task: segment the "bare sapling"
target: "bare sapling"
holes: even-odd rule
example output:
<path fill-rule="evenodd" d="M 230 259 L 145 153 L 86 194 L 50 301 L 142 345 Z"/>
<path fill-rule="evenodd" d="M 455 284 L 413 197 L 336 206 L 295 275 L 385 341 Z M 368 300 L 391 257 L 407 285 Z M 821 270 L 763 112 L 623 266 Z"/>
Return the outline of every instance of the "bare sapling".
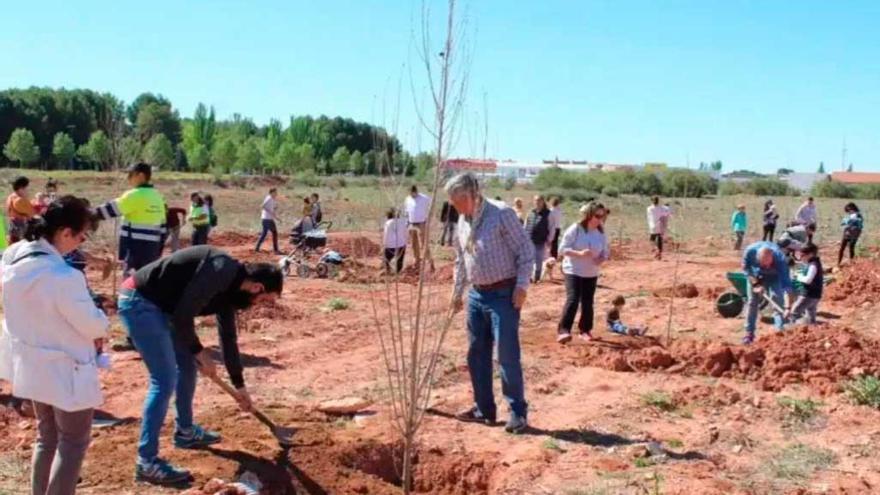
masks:
<path fill-rule="evenodd" d="M 418 258 L 423 262 L 413 265 L 418 277 L 414 285 L 409 277 L 406 281 L 394 269 L 396 263 L 392 259 L 390 273 L 381 278 L 381 288 L 371 287 L 371 305 L 386 374 L 390 399 L 392 424 L 400 440 L 402 455 L 400 469 L 403 493 L 410 494 L 413 488 L 413 472 L 417 447 L 417 434 L 430 404 L 438 363 L 442 357 L 442 349 L 452 318 L 448 303 L 448 285 L 436 279 L 432 258 L 430 236 L 438 194 L 442 194 L 441 182 L 444 177 L 444 164 L 454 139 L 466 89 L 468 57 L 462 47 L 465 22 L 458 17 L 456 0 L 448 0 L 442 46 L 434 46 L 431 39 L 431 14 L 426 2 L 421 5 L 420 35 L 416 41 L 417 52 L 433 105 L 433 116 L 425 116 L 416 105 L 418 119 L 432 140 L 434 167 L 428 191 L 431 198 L 424 230 L 420 240 Z M 383 184 L 392 204 L 400 204 L 402 188 L 403 172 L 390 174 L 390 184 Z"/>

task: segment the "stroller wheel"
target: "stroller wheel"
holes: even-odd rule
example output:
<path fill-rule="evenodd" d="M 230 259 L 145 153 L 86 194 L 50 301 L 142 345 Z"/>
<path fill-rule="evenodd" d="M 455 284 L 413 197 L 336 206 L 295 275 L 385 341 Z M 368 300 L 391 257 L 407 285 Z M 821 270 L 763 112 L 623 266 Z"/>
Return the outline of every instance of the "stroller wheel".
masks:
<path fill-rule="evenodd" d="M 316 274 L 319 278 L 327 278 L 329 274 L 329 268 L 327 264 L 325 263 L 318 263 L 315 268 Z"/>
<path fill-rule="evenodd" d="M 297 267 L 297 275 L 301 278 L 308 278 L 310 275 L 311 270 L 310 270 L 309 266 L 303 263 L 304 264 L 299 264 Z"/>

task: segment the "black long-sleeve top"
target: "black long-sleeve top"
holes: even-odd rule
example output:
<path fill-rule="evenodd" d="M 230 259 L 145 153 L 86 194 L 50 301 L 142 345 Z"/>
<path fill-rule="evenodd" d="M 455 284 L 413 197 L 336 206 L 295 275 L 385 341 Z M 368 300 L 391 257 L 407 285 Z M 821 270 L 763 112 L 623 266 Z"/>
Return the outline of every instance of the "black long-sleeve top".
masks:
<path fill-rule="evenodd" d="M 162 311 L 170 316 L 175 338 L 182 347 L 188 349 L 194 354 L 199 353 L 203 347 L 195 331 L 194 320 L 195 316 L 216 315 L 223 359 L 233 385 L 240 388 L 244 385 L 232 297 L 239 290 L 246 273 L 242 264 L 223 251 L 209 246 L 197 246 L 178 251 L 171 255 L 150 264 L 137 271 L 134 276 L 135 288 L 145 298 L 157 305 Z"/>

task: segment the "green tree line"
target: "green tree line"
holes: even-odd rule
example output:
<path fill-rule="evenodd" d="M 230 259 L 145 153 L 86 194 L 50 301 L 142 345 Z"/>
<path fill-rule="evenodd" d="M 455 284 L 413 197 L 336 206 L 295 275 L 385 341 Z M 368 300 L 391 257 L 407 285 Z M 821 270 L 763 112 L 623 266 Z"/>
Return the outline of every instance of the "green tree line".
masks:
<path fill-rule="evenodd" d="M 182 118 L 169 100 L 161 95 L 143 93 L 128 105 L 111 94 L 84 89 L 33 88 L 0 90 L 0 166 L 35 167 L 53 169 L 88 169 L 111 170 L 141 160 L 163 169 L 227 173 L 350 173 L 360 175 L 387 174 L 424 174 L 434 164 L 430 154 L 411 155 L 403 150 L 399 140 L 380 127 L 340 117 L 291 116 L 286 126 L 279 119 L 262 126 L 239 114 L 225 120 L 217 119 L 213 108 L 200 103 L 192 116 Z"/>
<path fill-rule="evenodd" d="M 541 171 L 534 181 L 535 187 L 542 190 L 560 190 L 579 191 L 578 197 L 594 197 L 600 194 L 615 197 L 621 194 L 635 194 L 648 196 L 657 195 L 677 197 L 700 197 L 717 193 L 717 181 L 706 173 L 680 169 L 674 169 L 657 172 L 644 170 L 602 171 L 579 172 L 564 170 L 558 167 L 551 167 Z"/>

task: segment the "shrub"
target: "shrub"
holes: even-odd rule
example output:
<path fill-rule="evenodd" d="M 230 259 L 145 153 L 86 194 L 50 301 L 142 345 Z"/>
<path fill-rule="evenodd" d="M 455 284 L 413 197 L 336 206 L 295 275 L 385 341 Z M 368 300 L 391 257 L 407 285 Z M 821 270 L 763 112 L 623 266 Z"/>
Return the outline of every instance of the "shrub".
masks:
<path fill-rule="evenodd" d="M 350 302 L 344 298 L 335 297 L 330 299 L 327 304 L 327 308 L 332 311 L 344 310 L 350 308 Z"/>
<path fill-rule="evenodd" d="M 748 193 L 759 196 L 795 196 L 799 194 L 799 191 L 793 189 L 786 183 L 778 179 L 772 178 L 758 178 L 746 183 L 743 188 Z"/>
<path fill-rule="evenodd" d="M 619 197 L 620 193 L 620 191 L 615 187 L 611 186 L 607 186 L 602 190 L 603 194 L 609 197 L 615 198 Z"/>
<path fill-rule="evenodd" d="M 718 194 L 724 196 L 729 196 L 743 194 L 743 190 L 741 186 L 735 182 L 729 181 L 724 181 L 719 184 L 718 189 Z"/>
<path fill-rule="evenodd" d="M 508 191 L 512 190 L 515 187 L 516 183 L 516 179 L 513 177 L 507 177 L 504 181 L 504 190 Z"/>
<path fill-rule="evenodd" d="M 855 197 L 855 189 L 842 183 L 830 181 L 822 181 L 817 183 L 811 188 L 811 196 L 821 197 L 844 198 L 849 199 Z"/>
<path fill-rule="evenodd" d="M 844 385 L 844 390 L 847 396 L 855 403 L 859 405 L 866 405 L 875 408 L 880 409 L 880 378 L 874 376 L 866 375 L 855 379 L 849 382 Z"/>
<path fill-rule="evenodd" d="M 322 185 L 322 180 L 315 172 L 311 170 L 301 172 L 297 173 L 294 177 L 294 181 L 296 184 L 300 184 L 304 185 L 308 187 L 318 187 Z"/>

